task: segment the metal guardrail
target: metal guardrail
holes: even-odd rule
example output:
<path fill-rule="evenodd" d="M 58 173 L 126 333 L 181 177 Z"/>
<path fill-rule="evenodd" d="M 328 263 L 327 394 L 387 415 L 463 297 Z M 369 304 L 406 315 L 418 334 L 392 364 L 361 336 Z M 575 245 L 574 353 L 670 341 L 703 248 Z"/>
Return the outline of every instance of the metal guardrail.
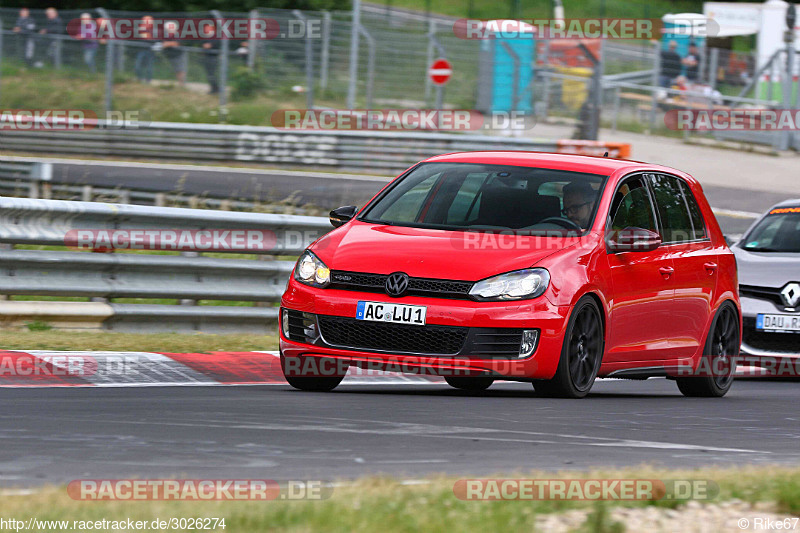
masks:
<path fill-rule="evenodd" d="M 85 307 L 87 314 L 97 317 L 96 323 L 105 329 L 147 331 L 175 331 L 198 330 L 214 332 L 233 331 L 274 332 L 278 309 L 270 305 L 279 300 L 295 262 L 283 260 L 257 260 L 268 255 L 297 255 L 312 241 L 331 229 L 327 219 L 314 217 L 79 202 L 0 198 L 0 274 L 0 294 L 91 298 L 93 302 L 42 302 L 16 301 L 4 302 L 0 311 L 0 322 L 39 320 L 73 323 Z M 79 251 L 11 249 L 15 245 L 63 246 L 71 242 L 66 236 L 73 230 L 257 230 L 274 234 L 274 244 L 267 249 L 255 249 L 242 242 L 240 246 L 212 247 L 207 252 L 232 252 L 254 254 L 253 259 L 206 257 L 194 252 L 177 255 L 146 253 L 94 253 Z M 184 305 L 115 303 L 116 298 L 176 299 Z M 268 307 L 212 305 L 194 305 L 203 300 L 242 302 L 266 302 Z"/>
<path fill-rule="evenodd" d="M 144 230 L 201 230 L 216 229 L 239 230 L 268 230 L 274 232 L 274 245 L 267 250 L 255 250 L 244 246 L 210 251 L 238 253 L 256 253 L 274 255 L 297 255 L 315 238 L 329 229 L 327 219 L 316 217 L 178 208 L 170 208 L 89 202 L 0 198 L 0 243 L 38 245 L 64 246 L 66 233 L 71 229 L 102 230 L 135 229 Z"/>
<path fill-rule="evenodd" d="M 19 186 L 19 182 L 23 182 L 28 190 L 28 194 L 29 198 L 39 198 L 40 185 L 48 186 L 52 176 L 52 164 L 45 162 L 24 162 L 18 161 L 0 160 L 0 189 L 17 189 Z"/>
<path fill-rule="evenodd" d="M 268 127 L 156 122 L 137 127 L 109 128 L 102 121 L 97 129 L 71 130 L 67 136 L 63 131 L 21 130 L 5 132 L 0 140 L 0 150 L 23 152 L 145 158 L 159 160 L 232 161 L 322 167 L 333 169 L 398 173 L 422 159 L 438 154 L 461 151 L 492 150 L 559 151 L 556 141 L 545 142 L 485 135 L 408 132 L 282 130 Z"/>

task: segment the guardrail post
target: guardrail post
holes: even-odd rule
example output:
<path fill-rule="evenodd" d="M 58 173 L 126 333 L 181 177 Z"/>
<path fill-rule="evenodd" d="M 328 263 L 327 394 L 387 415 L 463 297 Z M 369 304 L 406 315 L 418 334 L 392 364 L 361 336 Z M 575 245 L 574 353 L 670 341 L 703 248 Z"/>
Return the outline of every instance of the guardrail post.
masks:
<path fill-rule="evenodd" d="M 51 199 L 51 192 L 52 164 L 44 162 L 46 163 L 33 163 L 31 167 L 30 174 L 31 181 L 29 198 L 37 198 L 41 197 L 45 199 Z"/>
<path fill-rule="evenodd" d="M 193 306 L 198 305 L 198 300 L 194 299 L 179 299 L 179 305 L 186 306 Z M 179 253 L 183 257 L 198 257 L 201 255 L 197 252 L 189 251 L 184 251 Z M 198 274 L 198 278 L 200 277 Z M 200 279 L 197 280 L 200 281 Z"/>
<path fill-rule="evenodd" d="M 361 3 L 360 0 L 353 0 L 352 5 L 351 30 L 348 89 L 346 104 L 348 109 L 354 109 L 357 89 L 359 44 L 360 12 Z"/>
<path fill-rule="evenodd" d="M 614 90 L 614 110 L 612 122 L 612 131 L 617 132 L 617 125 L 618 117 L 620 110 L 620 89 L 617 85 Z"/>
<path fill-rule="evenodd" d="M 93 195 L 93 187 L 90 185 L 84 185 L 82 188 L 81 197 L 82 201 L 88 202 L 92 201 Z"/>

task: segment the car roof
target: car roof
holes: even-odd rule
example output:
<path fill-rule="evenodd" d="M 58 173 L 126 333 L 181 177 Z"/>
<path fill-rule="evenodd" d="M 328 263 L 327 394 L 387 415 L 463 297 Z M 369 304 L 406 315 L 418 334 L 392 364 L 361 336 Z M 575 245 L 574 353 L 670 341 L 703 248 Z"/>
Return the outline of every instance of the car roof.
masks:
<path fill-rule="evenodd" d="M 652 170 L 659 171 L 665 171 L 685 177 L 690 177 L 683 172 L 667 167 L 630 160 L 616 159 L 599 156 L 595 156 L 542 152 L 520 151 L 478 151 L 474 152 L 458 152 L 434 156 L 427 159 L 422 162 L 445 162 L 499 164 L 536 167 L 557 170 L 568 170 L 595 174 L 610 175 L 618 171 Z"/>
<path fill-rule="evenodd" d="M 786 207 L 800 207 L 800 198 L 796 198 L 798 199 L 793 199 L 785 200 L 771 207 L 768 211 L 771 211 L 772 209 Z"/>

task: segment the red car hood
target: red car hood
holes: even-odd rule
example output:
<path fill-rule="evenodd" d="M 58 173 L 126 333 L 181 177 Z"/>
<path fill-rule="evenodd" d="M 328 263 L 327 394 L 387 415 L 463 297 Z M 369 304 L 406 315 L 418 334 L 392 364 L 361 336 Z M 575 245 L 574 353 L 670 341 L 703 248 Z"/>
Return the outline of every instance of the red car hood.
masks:
<path fill-rule="evenodd" d="M 336 270 L 385 274 L 401 271 L 413 277 L 476 281 L 498 274 L 535 265 L 544 258 L 579 241 L 579 237 L 566 238 L 451 231 L 371 224 L 355 220 L 323 237 L 311 248 L 330 269 Z"/>

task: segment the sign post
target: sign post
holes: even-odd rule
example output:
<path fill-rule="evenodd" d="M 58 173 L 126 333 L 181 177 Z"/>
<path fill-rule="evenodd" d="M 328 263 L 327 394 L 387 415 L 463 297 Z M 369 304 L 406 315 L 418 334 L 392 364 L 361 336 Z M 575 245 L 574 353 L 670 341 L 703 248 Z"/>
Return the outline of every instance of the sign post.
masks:
<path fill-rule="evenodd" d="M 428 70 L 428 74 L 431 81 L 436 87 L 436 109 L 442 109 L 443 105 L 443 95 L 444 87 L 448 82 L 452 74 L 452 66 L 445 58 L 439 58 L 432 63 Z"/>

